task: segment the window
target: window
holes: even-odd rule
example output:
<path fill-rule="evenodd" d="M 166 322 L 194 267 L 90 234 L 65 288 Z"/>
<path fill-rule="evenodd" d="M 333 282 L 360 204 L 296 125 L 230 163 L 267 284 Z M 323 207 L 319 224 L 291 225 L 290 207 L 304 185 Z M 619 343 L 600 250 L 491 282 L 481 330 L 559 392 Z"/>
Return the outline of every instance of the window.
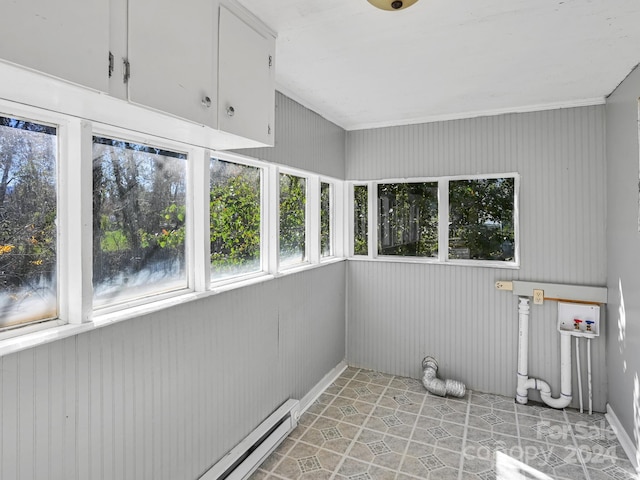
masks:
<path fill-rule="evenodd" d="M 239 164 L 213 158 L 210 163 L 210 227 L 211 279 L 215 281 L 231 277 L 260 271 L 262 267 L 260 255 L 261 245 L 261 172 L 259 168 Z"/>
<path fill-rule="evenodd" d="M 320 196 L 320 229 L 321 239 L 320 244 L 321 252 L 321 257 L 327 257 L 332 255 L 333 249 L 332 234 L 332 185 L 321 181 Z"/>
<path fill-rule="evenodd" d="M 23 324 L 57 317 L 57 234 L 56 230 L 57 208 L 57 132 L 55 127 L 9 117 L 0 117 L 0 330 Z"/>
<path fill-rule="evenodd" d="M 354 255 L 368 255 L 368 187 L 365 185 L 354 185 L 354 246 L 353 244 Z"/>
<path fill-rule="evenodd" d="M 459 259 L 514 261 L 515 252 L 514 197 L 515 186 L 514 177 L 508 178 L 453 180 L 449 182 L 449 259 Z"/>
<path fill-rule="evenodd" d="M 355 256 L 369 256 L 369 242 L 376 246 L 372 257 L 398 257 L 411 258 L 420 257 L 430 261 L 459 263 L 469 262 L 482 262 L 489 266 L 502 265 L 512 267 L 518 265 L 517 230 L 517 193 L 519 178 L 517 174 L 466 177 L 446 177 L 435 179 L 404 181 L 385 181 L 371 182 L 376 195 L 375 202 L 377 222 L 377 230 L 368 231 L 368 200 L 369 186 L 354 184 L 354 238 L 353 251 Z"/>
<path fill-rule="evenodd" d="M 280 173 L 280 196 L 279 203 L 280 235 L 280 266 L 288 266 L 298 264 L 306 261 L 306 179 L 298 176 Z"/>
<path fill-rule="evenodd" d="M 98 307 L 180 289 L 187 287 L 185 240 L 186 230 L 186 155 L 152 147 L 100 137 L 93 138 L 93 271 L 94 305 Z"/>
<path fill-rule="evenodd" d="M 392 255 L 430 257 L 438 257 L 438 183 L 430 182 L 428 183 L 388 183 L 378 184 L 378 255 Z"/>
<path fill-rule="evenodd" d="M 12 114 L 0 115 L 0 355 L 44 342 L 53 337 L 62 338 L 80 331 L 138 315 L 138 311 L 153 312 L 176 302 L 189 301 L 302 270 L 343 260 L 344 192 L 341 180 L 226 152 L 214 153 L 205 147 L 96 123 L 89 120 L 16 104 L 11 107 Z"/>

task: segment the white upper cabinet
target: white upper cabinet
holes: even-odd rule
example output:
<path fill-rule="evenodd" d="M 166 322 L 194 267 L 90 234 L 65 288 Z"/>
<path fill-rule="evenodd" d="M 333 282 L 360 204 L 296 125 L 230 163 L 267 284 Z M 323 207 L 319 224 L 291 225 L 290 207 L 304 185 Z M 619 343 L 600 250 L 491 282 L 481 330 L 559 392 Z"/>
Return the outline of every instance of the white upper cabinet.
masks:
<path fill-rule="evenodd" d="M 128 83 L 130 101 L 206 125 L 216 129 L 217 109 L 216 92 L 217 16 L 218 2 L 213 0 L 129 0 L 128 45 L 129 78 Z"/>
<path fill-rule="evenodd" d="M 31 104 L 30 95 L 43 107 L 112 124 L 122 108 L 128 119 L 116 120 L 114 124 L 143 131 L 149 131 L 148 121 L 138 124 L 136 119 L 156 115 L 157 122 L 172 122 L 165 116 L 155 114 L 161 112 L 208 128 L 203 129 L 186 122 L 179 124 L 181 138 L 212 148 L 226 149 L 274 145 L 274 61 L 275 37 L 260 21 L 233 0 L 4 0 L 0 9 L 0 59 L 28 69 L 5 66 L 32 76 L 34 85 L 41 80 L 51 94 L 42 98 L 42 89 L 30 93 L 25 85 L 14 97 Z M 62 80 L 54 80 L 28 70 L 44 73 Z"/>
<path fill-rule="evenodd" d="M 238 15 L 221 5 L 219 17 L 218 95 L 218 126 L 220 130 L 269 145 L 274 145 L 274 119 L 275 97 L 274 81 L 275 61 L 275 40 L 274 36 L 255 25 L 250 24 L 251 18 L 245 15 Z"/>
<path fill-rule="evenodd" d="M 104 92 L 108 91 L 109 17 L 109 0 L 55 1 L 49 0 L 3 1 L 0 10 L 0 30 L 2 37 L 0 44 L 0 58 L 87 87 Z"/>

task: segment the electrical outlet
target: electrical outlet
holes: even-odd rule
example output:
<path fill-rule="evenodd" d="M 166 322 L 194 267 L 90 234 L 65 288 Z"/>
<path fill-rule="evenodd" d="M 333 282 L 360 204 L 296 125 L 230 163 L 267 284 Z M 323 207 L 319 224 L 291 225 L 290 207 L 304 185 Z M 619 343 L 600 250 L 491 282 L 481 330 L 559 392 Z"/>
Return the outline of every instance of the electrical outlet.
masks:
<path fill-rule="evenodd" d="M 513 285 L 511 281 L 497 281 L 495 284 L 495 288 L 499 290 L 509 290 L 509 291 L 513 290 Z"/>
<path fill-rule="evenodd" d="M 533 293 L 534 304 L 538 305 L 542 305 L 544 302 L 544 291 L 540 289 L 535 289 L 534 288 Z"/>

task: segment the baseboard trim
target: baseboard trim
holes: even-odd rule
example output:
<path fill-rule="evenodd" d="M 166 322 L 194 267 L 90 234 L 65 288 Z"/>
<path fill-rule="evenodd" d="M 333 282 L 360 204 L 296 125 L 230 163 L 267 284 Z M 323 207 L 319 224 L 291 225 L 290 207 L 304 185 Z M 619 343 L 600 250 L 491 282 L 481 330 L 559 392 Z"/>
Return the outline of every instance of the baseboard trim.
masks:
<path fill-rule="evenodd" d="M 300 414 L 304 413 L 317 399 L 344 371 L 347 367 L 346 361 L 343 360 L 323 377 L 300 401 Z"/>
<path fill-rule="evenodd" d="M 326 374 L 300 401 L 289 400 L 284 404 L 220 460 L 201 476 L 200 480 L 224 478 L 228 480 L 237 479 L 246 479 L 256 470 L 265 458 L 269 455 L 297 424 L 300 417 L 316 400 L 344 371 L 348 367 L 344 360 Z M 284 418 L 288 413 L 287 420 L 278 426 L 272 419 Z M 269 438 L 265 438 L 265 431 Z M 277 427 L 272 428 L 272 423 Z"/>
<path fill-rule="evenodd" d="M 613 429 L 624 451 L 638 474 L 640 475 L 640 446 L 637 448 L 625 430 L 610 404 L 607 404 L 607 410 L 605 417 Z"/>

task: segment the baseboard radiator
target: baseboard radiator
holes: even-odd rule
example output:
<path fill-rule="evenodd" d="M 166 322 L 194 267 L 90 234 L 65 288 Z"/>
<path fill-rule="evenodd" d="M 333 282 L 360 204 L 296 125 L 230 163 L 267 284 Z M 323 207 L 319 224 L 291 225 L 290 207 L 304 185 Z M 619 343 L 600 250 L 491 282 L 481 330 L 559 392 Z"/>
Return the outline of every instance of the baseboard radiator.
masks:
<path fill-rule="evenodd" d="M 241 442 L 202 476 L 199 480 L 241 480 L 246 478 L 254 472 L 268 455 L 276 448 L 297 425 L 300 413 L 300 401 L 291 399 L 284 403 Z"/>

